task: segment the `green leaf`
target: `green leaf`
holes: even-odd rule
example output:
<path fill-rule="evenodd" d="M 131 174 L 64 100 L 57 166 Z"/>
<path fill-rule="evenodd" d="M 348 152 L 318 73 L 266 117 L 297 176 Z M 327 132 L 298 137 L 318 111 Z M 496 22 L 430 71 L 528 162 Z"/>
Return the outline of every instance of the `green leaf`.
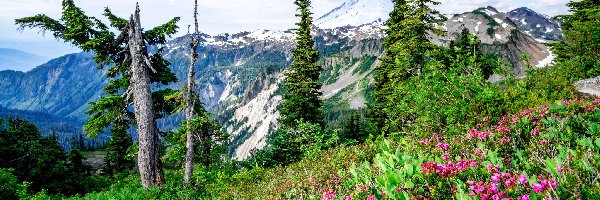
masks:
<path fill-rule="evenodd" d="M 404 166 L 405 172 L 406 170 L 406 175 L 409 177 L 413 175 L 413 165 L 409 164 L 407 164 Z"/>
<path fill-rule="evenodd" d="M 411 189 L 415 187 L 414 183 L 411 181 L 409 180 L 405 183 L 405 187 L 409 189 Z"/>

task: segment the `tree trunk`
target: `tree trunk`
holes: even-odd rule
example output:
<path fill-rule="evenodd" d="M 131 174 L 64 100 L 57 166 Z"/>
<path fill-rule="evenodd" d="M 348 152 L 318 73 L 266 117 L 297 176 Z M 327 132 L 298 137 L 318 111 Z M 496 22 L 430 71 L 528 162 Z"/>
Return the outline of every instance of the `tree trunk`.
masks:
<path fill-rule="evenodd" d="M 192 128 L 191 127 L 190 122 L 194 117 L 194 100 L 193 96 L 195 87 L 194 86 L 193 80 L 195 72 L 194 71 L 197 55 L 196 49 L 198 45 L 199 39 L 198 32 L 197 9 L 197 0 L 195 0 L 194 16 L 195 22 L 195 31 L 192 37 L 191 51 L 190 58 L 190 64 L 188 70 L 188 74 L 186 98 L 187 103 L 186 112 L 187 127 L 186 136 L 186 150 L 183 182 L 183 186 L 186 188 L 193 173 L 194 167 L 194 149 Z"/>
<path fill-rule="evenodd" d="M 154 117 L 153 103 L 150 85 L 150 67 L 147 61 L 147 51 L 140 23 L 139 6 L 136 6 L 135 14 L 130 18 L 129 37 L 128 44 L 131 56 L 131 83 L 137 128 L 139 144 L 138 159 L 138 164 L 143 187 L 146 188 L 153 186 L 162 187 L 165 183 L 161 160 L 160 159 L 160 147 L 158 135 L 158 131 Z"/>

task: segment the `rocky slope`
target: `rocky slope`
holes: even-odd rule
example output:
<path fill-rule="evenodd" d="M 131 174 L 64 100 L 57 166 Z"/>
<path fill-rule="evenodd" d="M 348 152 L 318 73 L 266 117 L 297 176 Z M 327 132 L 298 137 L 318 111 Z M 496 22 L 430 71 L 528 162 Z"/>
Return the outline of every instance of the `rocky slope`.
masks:
<path fill-rule="evenodd" d="M 522 31 L 538 39 L 550 41 L 559 41 L 563 39 L 562 32 L 560 26 L 560 22 L 549 17 L 549 16 L 538 13 L 528 8 L 523 7 L 511 11 L 507 13 L 507 17 L 508 17 L 517 24 L 518 28 Z"/>

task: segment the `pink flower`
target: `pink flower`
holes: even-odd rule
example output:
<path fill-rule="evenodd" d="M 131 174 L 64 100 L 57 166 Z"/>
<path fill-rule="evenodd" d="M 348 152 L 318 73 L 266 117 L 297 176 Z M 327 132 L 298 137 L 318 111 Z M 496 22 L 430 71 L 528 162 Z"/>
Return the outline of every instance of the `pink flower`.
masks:
<path fill-rule="evenodd" d="M 510 140 L 512 140 L 508 137 L 504 137 L 500 139 L 500 142 L 503 143 L 510 143 Z"/>
<path fill-rule="evenodd" d="M 494 174 L 491 178 L 491 180 L 495 183 L 497 183 L 501 181 L 498 174 Z"/>
<path fill-rule="evenodd" d="M 556 169 L 558 173 L 561 173 L 563 171 L 563 167 L 561 166 L 556 166 Z"/>
<path fill-rule="evenodd" d="M 351 196 L 347 196 L 346 195 L 345 200 L 352 200 L 352 197 Z"/>
<path fill-rule="evenodd" d="M 322 200 L 334 200 L 337 193 L 335 192 L 337 191 L 331 190 L 323 190 L 322 193 Z"/>
<path fill-rule="evenodd" d="M 530 200 L 530 196 L 527 194 L 522 196 L 517 197 L 517 200 Z"/>
<path fill-rule="evenodd" d="M 535 193 L 537 193 L 541 192 L 545 190 L 545 187 L 540 184 L 534 183 L 533 182 L 532 187 Z"/>
<path fill-rule="evenodd" d="M 442 156 L 442 159 L 445 161 L 449 160 L 451 157 L 448 153 L 444 153 Z"/>
<path fill-rule="evenodd" d="M 594 102 L 596 104 L 600 104 L 600 99 L 595 99 Z"/>
<path fill-rule="evenodd" d="M 519 179 L 518 179 L 520 184 L 522 185 L 526 185 L 528 181 L 527 182 L 527 178 L 525 174 L 521 174 L 520 176 L 519 174 Z"/>
<path fill-rule="evenodd" d="M 550 185 L 552 188 L 556 188 L 558 185 L 556 181 L 552 181 L 551 180 Z"/>
<path fill-rule="evenodd" d="M 371 196 L 368 196 L 367 200 L 375 200 L 375 196 L 373 195 L 369 195 Z"/>
<path fill-rule="evenodd" d="M 536 128 L 532 131 L 532 133 L 531 134 L 535 136 L 539 136 L 540 130 Z"/>
<path fill-rule="evenodd" d="M 451 146 L 445 143 L 441 142 L 437 144 L 436 147 L 436 148 L 446 151 L 450 149 L 451 147 Z"/>

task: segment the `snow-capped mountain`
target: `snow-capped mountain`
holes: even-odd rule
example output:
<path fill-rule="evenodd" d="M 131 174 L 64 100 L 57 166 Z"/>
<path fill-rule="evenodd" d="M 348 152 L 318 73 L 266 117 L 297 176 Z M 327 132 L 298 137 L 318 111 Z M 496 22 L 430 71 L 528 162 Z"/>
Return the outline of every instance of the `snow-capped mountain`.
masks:
<path fill-rule="evenodd" d="M 315 23 L 319 28 L 326 29 L 331 29 L 344 26 L 357 26 L 378 21 L 384 21 L 389 18 L 389 14 L 393 9 L 394 5 L 391 0 L 347 0 L 341 5 L 316 20 Z"/>
<path fill-rule="evenodd" d="M 516 23 L 520 30 L 538 39 L 553 41 L 558 41 L 563 39 L 562 32 L 560 28 L 560 22 L 546 15 L 538 13 L 528 8 L 523 7 L 514 10 L 507 13 L 507 16 Z"/>

